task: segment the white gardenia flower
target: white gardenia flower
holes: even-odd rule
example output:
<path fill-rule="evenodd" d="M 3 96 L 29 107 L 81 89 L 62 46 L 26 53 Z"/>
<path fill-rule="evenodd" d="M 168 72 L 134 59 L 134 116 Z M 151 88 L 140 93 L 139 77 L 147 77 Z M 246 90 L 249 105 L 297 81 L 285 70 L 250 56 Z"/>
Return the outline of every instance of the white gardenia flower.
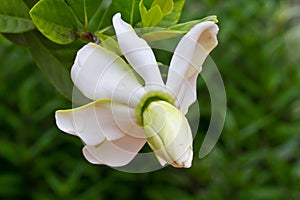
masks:
<path fill-rule="evenodd" d="M 113 17 L 113 26 L 115 30 L 119 46 L 127 62 L 113 52 L 93 43 L 89 43 L 79 50 L 71 70 L 71 77 L 76 87 L 88 98 L 93 101 L 88 104 L 74 109 L 57 111 L 55 116 L 58 128 L 67 133 L 80 137 L 85 144 L 83 154 L 88 161 L 95 164 L 102 164 L 114 167 L 123 166 L 129 163 L 137 154 L 147 141 L 162 165 L 169 164 L 175 167 L 183 167 L 187 168 L 191 166 L 193 154 L 192 145 L 192 134 L 187 120 L 185 116 L 189 107 L 196 99 L 196 81 L 206 57 L 217 44 L 218 26 L 212 22 L 202 22 L 191 29 L 181 40 L 176 48 L 170 64 L 167 80 L 165 85 L 162 79 L 153 51 L 143 39 L 139 38 L 131 26 L 122 20 L 119 13 Z"/>

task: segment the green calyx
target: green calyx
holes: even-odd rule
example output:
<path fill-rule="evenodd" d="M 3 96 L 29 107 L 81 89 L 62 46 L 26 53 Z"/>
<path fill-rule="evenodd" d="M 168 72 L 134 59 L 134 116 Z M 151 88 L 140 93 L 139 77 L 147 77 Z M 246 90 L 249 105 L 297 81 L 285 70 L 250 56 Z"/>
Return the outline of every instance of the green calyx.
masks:
<path fill-rule="evenodd" d="M 143 126 L 143 113 L 144 111 L 148 106 L 151 102 L 156 101 L 161 101 L 159 100 L 165 101 L 173 105 L 174 105 L 174 101 L 173 97 L 169 94 L 159 91 L 153 91 L 149 92 L 145 95 L 142 98 L 135 111 L 135 114 L 137 119 L 137 123 L 142 126 Z"/>

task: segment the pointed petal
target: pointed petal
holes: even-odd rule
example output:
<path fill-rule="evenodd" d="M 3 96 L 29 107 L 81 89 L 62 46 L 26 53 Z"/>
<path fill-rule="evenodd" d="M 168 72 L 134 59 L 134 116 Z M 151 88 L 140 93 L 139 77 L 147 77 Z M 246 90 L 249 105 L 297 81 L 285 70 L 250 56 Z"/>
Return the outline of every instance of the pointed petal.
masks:
<path fill-rule="evenodd" d="M 144 145 L 146 141 L 145 139 L 140 139 L 125 135 L 125 136 L 117 140 L 113 141 L 109 141 L 105 140 L 102 144 L 96 146 L 86 145 L 83 149 L 83 153 L 87 160 L 92 163 L 97 164 L 104 164 L 109 166 L 116 167 L 123 166 L 129 163 L 137 154 Z"/>
<path fill-rule="evenodd" d="M 163 83 L 157 63 L 153 52 L 145 40 L 139 38 L 132 27 L 121 19 L 121 14 L 117 13 L 113 18 L 113 24 L 117 37 L 119 45 L 124 55 L 129 63 L 135 70 L 144 80 L 146 84 L 158 84 L 163 85 Z"/>
<path fill-rule="evenodd" d="M 218 26 L 212 22 L 202 22 L 191 29 L 181 40 L 175 50 L 173 57 L 171 61 L 166 85 L 177 97 L 182 98 L 181 102 L 185 106 L 178 106 L 183 108 L 183 110 L 187 110 L 191 103 L 193 103 L 196 98 L 196 82 L 197 76 L 200 72 L 202 68 L 202 65 L 208 55 L 217 44 L 218 42 L 216 36 L 218 32 Z"/>
<path fill-rule="evenodd" d="M 78 51 L 77 56 L 71 70 L 71 76 L 74 83 L 85 96 L 89 98 L 94 100 L 106 98 L 111 99 L 113 95 L 116 101 L 127 102 L 133 91 L 141 87 L 141 86 L 137 79 L 133 70 L 126 64 L 124 60 L 117 55 L 96 44 L 90 43 Z"/>
<path fill-rule="evenodd" d="M 65 110 L 57 111 L 55 116 L 58 128 L 65 132 L 75 135 L 79 137 L 83 140 L 85 144 L 92 145 L 96 145 L 102 143 L 105 139 L 109 141 L 116 140 L 126 135 L 126 133 L 142 137 L 144 133 L 142 127 L 138 126 L 134 117 L 134 109 L 129 107 L 125 104 L 120 103 L 112 102 L 108 100 L 99 100 L 78 108 L 69 110 Z"/>

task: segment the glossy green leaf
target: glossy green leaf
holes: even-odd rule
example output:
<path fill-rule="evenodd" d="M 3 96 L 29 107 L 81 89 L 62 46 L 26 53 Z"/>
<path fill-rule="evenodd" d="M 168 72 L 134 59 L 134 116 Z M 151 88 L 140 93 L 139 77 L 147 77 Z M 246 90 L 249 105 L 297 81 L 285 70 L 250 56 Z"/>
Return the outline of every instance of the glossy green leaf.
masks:
<path fill-rule="evenodd" d="M 86 28 L 88 27 L 88 23 L 93 16 L 94 15 L 101 4 L 102 0 L 65 0 L 65 2 L 74 12 L 79 21 L 86 26 Z"/>
<path fill-rule="evenodd" d="M 89 20 L 88 29 L 88 30 L 92 32 L 98 31 L 100 30 L 100 26 L 102 23 L 103 18 L 104 20 L 105 13 L 107 13 L 107 4 L 106 6 L 107 1 L 105 0 L 97 7 L 97 9 L 94 13 Z"/>
<path fill-rule="evenodd" d="M 181 16 L 182 11 L 185 1 L 186 0 L 174 0 L 173 7 L 173 8 L 172 12 L 166 15 L 165 15 L 161 21 L 158 26 L 165 27 L 166 27 L 177 24 Z"/>
<path fill-rule="evenodd" d="M 143 27 L 155 27 L 161 22 L 164 17 L 170 14 L 172 14 L 172 12 L 174 9 L 174 1 L 172 0 L 154 0 L 149 10 L 148 11 L 145 5 L 144 6 L 144 1 L 142 0 L 139 5 L 140 13 Z M 182 9 L 182 6 L 180 9 L 180 4 L 176 4 L 176 9 L 174 12 L 174 13 L 178 12 L 178 10 Z M 165 23 L 164 21 L 164 25 L 168 25 L 172 23 L 170 22 L 167 21 L 169 20 L 167 17 L 166 21 L 167 20 Z M 179 17 L 180 17 L 180 13 L 179 12 Z"/>
<path fill-rule="evenodd" d="M 47 40 L 43 40 L 40 34 L 32 32 L 24 33 L 24 38 L 28 45 L 30 51 L 36 63 L 43 73 L 48 79 L 56 88 L 63 95 L 70 100 L 72 99 L 73 84 L 71 80 L 70 75 L 69 69 L 72 63 L 77 50 L 79 49 L 80 45 L 74 44 L 67 46 L 63 48 L 59 45 L 54 44 Z"/>
<path fill-rule="evenodd" d="M 141 1 L 139 5 L 141 17 L 143 27 L 154 27 L 161 21 L 163 17 L 163 13 L 160 7 L 161 6 L 156 5 L 152 7 L 148 10 L 146 8 L 143 3 L 143 1 Z"/>
<path fill-rule="evenodd" d="M 122 19 L 127 22 L 134 26 L 134 25 L 138 23 L 141 19 L 139 11 L 139 4 L 140 0 L 130 0 L 126 1 L 122 0 L 112 0 L 108 7 L 103 14 L 98 26 L 98 30 L 105 28 L 113 24 L 112 23 L 111 21 L 113 16 L 114 15 L 119 12 L 122 16 Z"/>
<path fill-rule="evenodd" d="M 21 0 L 1 0 L 0 3 L 0 32 L 5 33 L 20 33 L 28 31 L 34 29 L 34 25 L 30 18 L 29 13 L 28 15 L 29 10 L 25 3 Z"/>
<path fill-rule="evenodd" d="M 41 33 L 51 40 L 59 44 L 68 44 L 74 41 L 76 38 L 77 21 L 71 9 L 67 5 L 64 1 L 60 0 L 41 0 L 30 10 L 30 14 L 34 23 Z"/>

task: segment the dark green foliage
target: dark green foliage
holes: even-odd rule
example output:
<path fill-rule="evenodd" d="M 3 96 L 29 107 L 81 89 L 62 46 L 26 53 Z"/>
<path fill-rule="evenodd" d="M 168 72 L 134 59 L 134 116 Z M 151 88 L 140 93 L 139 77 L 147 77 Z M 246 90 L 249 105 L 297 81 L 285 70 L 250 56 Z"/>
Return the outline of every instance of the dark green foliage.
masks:
<path fill-rule="evenodd" d="M 87 163 L 81 154 L 82 143 L 78 138 L 64 134 L 55 127 L 54 112 L 57 109 L 71 108 L 71 103 L 64 99 L 46 80 L 34 63 L 28 50 L 17 46 L 0 37 L 0 187 L 0 199 L 116 199 L 235 199 L 300 199 L 300 74 L 299 33 L 292 30 L 299 25 L 299 21 L 288 17 L 290 4 L 286 1 L 246 1 L 196 0 L 186 2 L 181 22 L 216 14 L 220 22 L 219 45 L 211 55 L 222 75 L 226 89 L 228 101 L 228 109 L 225 126 L 218 144 L 208 156 L 201 160 L 197 156 L 210 116 L 210 103 L 208 94 L 201 78 L 199 80 L 199 104 L 201 108 L 201 118 L 199 132 L 195 140 L 195 155 L 192 169 L 177 169 L 170 167 L 152 173 L 138 174 L 123 173 L 105 166 L 97 166 Z"/>

